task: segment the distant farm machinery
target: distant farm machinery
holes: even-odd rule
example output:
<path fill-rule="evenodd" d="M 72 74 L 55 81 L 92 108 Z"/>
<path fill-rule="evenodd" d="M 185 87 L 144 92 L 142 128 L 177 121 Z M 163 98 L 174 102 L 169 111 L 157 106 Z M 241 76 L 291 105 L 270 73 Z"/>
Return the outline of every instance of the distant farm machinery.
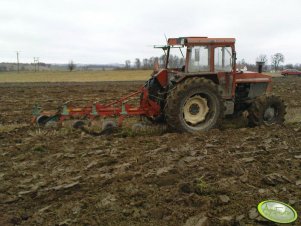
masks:
<path fill-rule="evenodd" d="M 67 102 L 55 112 L 47 112 L 35 105 L 32 122 L 37 124 L 46 126 L 54 124 L 62 124 L 65 120 L 76 119 L 74 128 L 84 128 L 84 120 L 91 121 L 98 119 L 109 119 L 103 121 L 101 134 L 110 129 L 122 126 L 124 119 L 128 117 L 139 116 L 155 124 L 166 125 L 172 130 L 180 132 L 190 132 L 205 131 L 218 126 L 224 117 L 237 117 L 243 112 L 247 112 L 250 126 L 279 124 L 283 123 L 286 112 L 284 103 L 279 97 L 269 94 L 271 87 L 271 77 L 260 72 L 253 72 L 237 71 L 236 65 L 235 38 L 228 38 L 186 37 L 168 39 L 167 45 L 161 46 L 166 55 L 164 68 L 159 70 L 156 66 L 150 79 L 139 90 L 110 103 L 106 104 L 97 102 L 88 106 L 80 107 L 73 106 Z M 174 68 L 169 68 L 169 59 L 171 49 L 179 49 L 186 52 L 184 65 Z M 134 105 L 129 102 L 134 98 L 138 99 L 138 103 Z M 117 118 L 116 122 L 111 118 Z"/>

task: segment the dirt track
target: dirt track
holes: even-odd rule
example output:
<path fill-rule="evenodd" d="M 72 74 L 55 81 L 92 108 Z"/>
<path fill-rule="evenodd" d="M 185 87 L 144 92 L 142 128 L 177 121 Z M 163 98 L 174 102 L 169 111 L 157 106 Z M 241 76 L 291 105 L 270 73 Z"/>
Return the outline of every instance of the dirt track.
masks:
<path fill-rule="evenodd" d="M 33 103 L 38 102 L 49 109 L 53 109 L 67 100 L 72 99 L 79 104 L 100 99 L 110 99 L 134 90 L 140 86 L 140 82 L 64 84 L 0 84 L 0 91 L 0 170 L 0 225 L 182 225 L 191 226 L 204 220 L 211 226 L 222 225 L 275 225 L 262 220 L 254 210 L 259 202 L 268 199 L 275 199 L 291 204 L 301 214 L 301 78 L 278 78 L 273 80 L 275 93 L 283 97 L 288 105 L 287 123 L 283 126 L 274 126 L 270 128 L 237 128 L 227 125 L 222 129 L 194 135 L 186 134 L 166 133 L 162 135 L 136 135 L 123 133 L 102 137 L 94 137 L 75 130 L 61 129 L 57 131 L 53 129 L 38 131 L 29 125 Z M 301 225 L 299 218 L 295 225 Z"/>

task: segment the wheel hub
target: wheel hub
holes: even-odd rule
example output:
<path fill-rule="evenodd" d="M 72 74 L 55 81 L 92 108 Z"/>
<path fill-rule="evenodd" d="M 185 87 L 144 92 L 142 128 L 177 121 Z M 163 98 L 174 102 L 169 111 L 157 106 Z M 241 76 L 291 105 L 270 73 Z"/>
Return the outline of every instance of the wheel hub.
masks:
<path fill-rule="evenodd" d="M 209 111 L 209 109 L 207 105 L 207 101 L 206 98 L 204 98 L 198 95 L 191 97 L 185 102 L 183 109 L 184 120 L 188 123 L 195 125 L 203 121 L 204 121 L 206 116 Z"/>
<path fill-rule="evenodd" d="M 272 121 L 275 117 L 275 109 L 272 107 L 270 107 L 266 109 L 264 113 L 264 120 L 267 121 Z"/>
<path fill-rule="evenodd" d="M 189 108 L 189 112 L 193 115 L 197 115 L 199 113 L 200 109 L 199 105 L 195 104 L 192 104 Z"/>

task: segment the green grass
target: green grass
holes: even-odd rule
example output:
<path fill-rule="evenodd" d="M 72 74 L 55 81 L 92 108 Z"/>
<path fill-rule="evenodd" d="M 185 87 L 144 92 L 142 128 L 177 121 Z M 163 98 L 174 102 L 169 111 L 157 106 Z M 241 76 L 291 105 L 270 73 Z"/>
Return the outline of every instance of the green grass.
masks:
<path fill-rule="evenodd" d="M 105 81 L 136 81 L 140 80 L 144 81 L 148 79 L 153 71 L 150 70 L 115 70 L 111 71 L 75 71 L 71 72 L 53 71 L 31 72 L 19 72 L 21 73 L 13 72 L 0 72 L 0 83 L 12 83 L 35 82 L 82 82 Z"/>
<path fill-rule="evenodd" d="M 204 179 L 203 175 L 202 177 L 197 178 L 196 182 L 197 182 L 196 186 L 197 190 L 200 194 L 204 193 L 208 188 L 208 185 Z"/>

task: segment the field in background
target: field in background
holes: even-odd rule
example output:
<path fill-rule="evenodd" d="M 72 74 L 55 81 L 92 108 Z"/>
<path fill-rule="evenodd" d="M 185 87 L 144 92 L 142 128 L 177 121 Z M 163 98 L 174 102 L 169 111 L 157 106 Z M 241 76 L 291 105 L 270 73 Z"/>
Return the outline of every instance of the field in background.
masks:
<path fill-rule="evenodd" d="M 273 77 L 283 77 L 283 74 L 282 76 L 280 72 L 263 72 L 263 74 L 265 74 L 269 75 Z"/>
<path fill-rule="evenodd" d="M 114 70 L 110 71 L 76 71 L 72 72 L 62 71 L 24 72 L 16 73 L 18 72 L 4 72 L 0 73 L 0 83 L 7 83 L 30 82 L 82 82 L 105 81 L 135 81 L 140 80 L 144 81 L 148 79 L 153 71 L 150 70 Z M 280 73 L 264 73 L 275 77 L 281 76 Z"/>
<path fill-rule="evenodd" d="M 68 71 L 62 72 L 58 71 L 54 72 L 53 71 L 45 72 L 19 72 L 21 73 L 13 72 L 6 72 L 0 73 L 0 83 L 4 83 L 27 82 L 81 82 L 104 81 L 122 81 L 147 80 L 150 76 L 152 72 L 151 70 L 115 70 L 111 71 L 82 71 L 66 72 Z"/>

